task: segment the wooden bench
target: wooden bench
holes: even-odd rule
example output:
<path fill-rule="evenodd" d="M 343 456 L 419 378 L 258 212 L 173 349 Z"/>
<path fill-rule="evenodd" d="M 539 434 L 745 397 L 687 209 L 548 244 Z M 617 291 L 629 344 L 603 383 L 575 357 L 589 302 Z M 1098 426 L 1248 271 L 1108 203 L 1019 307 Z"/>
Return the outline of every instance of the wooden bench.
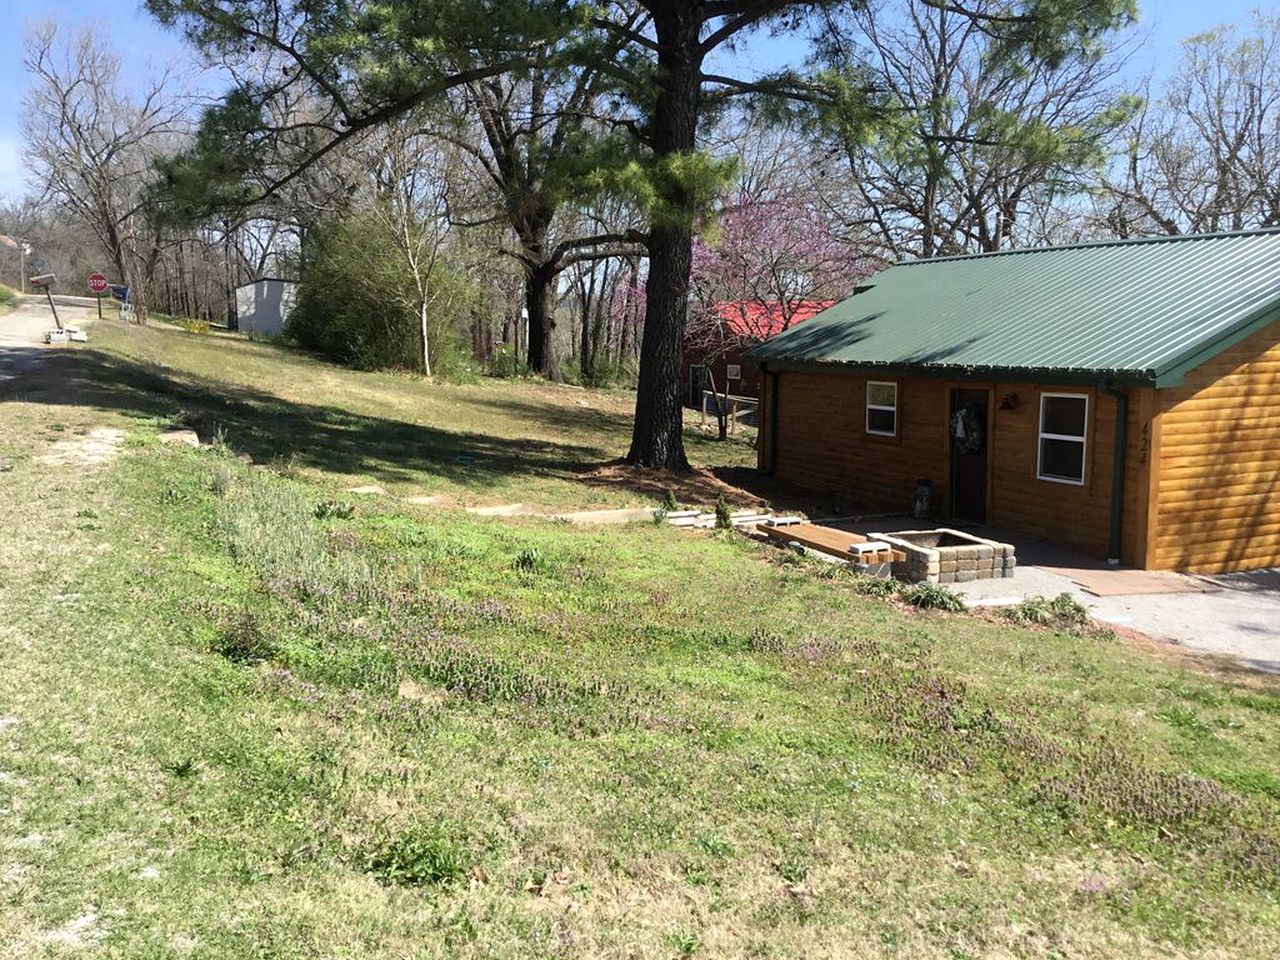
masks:
<path fill-rule="evenodd" d="M 905 560 L 905 554 L 877 541 L 870 541 L 864 536 L 810 523 L 793 523 L 774 526 L 767 523 L 757 528 L 769 538 L 783 545 L 798 543 L 812 550 L 845 560 L 868 564 L 887 563 Z"/>

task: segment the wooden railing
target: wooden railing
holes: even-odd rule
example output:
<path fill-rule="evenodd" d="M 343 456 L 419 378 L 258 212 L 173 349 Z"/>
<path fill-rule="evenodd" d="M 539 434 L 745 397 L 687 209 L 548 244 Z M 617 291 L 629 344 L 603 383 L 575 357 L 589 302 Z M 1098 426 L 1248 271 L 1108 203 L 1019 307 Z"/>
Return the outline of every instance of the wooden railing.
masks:
<path fill-rule="evenodd" d="M 759 398 L 720 394 L 710 390 L 703 390 L 700 407 L 700 423 L 705 426 L 709 417 L 714 421 L 717 417 L 717 411 L 723 409 L 727 410 L 728 432 L 734 434 L 740 421 L 746 426 L 758 426 Z"/>

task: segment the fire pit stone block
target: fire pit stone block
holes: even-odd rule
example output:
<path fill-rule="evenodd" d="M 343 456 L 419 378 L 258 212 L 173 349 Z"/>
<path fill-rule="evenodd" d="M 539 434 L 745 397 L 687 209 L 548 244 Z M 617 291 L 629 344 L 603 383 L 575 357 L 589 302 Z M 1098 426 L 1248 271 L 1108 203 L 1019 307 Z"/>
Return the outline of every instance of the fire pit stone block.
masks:
<path fill-rule="evenodd" d="M 1012 577 L 1016 566 L 1015 548 L 1011 545 L 949 528 L 868 534 L 871 539 L 884 541 L 905 555 L 905 559 L 892 564 L 892 576 L 909 582 L 960 583 L 981 579 Z"/>

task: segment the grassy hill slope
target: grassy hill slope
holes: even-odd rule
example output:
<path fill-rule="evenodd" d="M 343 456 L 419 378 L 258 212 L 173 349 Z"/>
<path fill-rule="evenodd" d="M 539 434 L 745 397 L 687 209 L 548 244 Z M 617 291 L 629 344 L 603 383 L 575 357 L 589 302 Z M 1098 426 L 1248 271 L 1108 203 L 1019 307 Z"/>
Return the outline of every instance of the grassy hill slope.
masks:
<path fill-rule="evenodd" d="M 1268 956 L 1279 950 L 1280 795 L 1277 684 L 1095 634 L 1073 635 L 903 608 L 865 594 L 866 585 L 730 535 L 697 536 L 650 524 L 591 530 L 530 518 L 488 518 L 383 499 L 360 501 L 348 517 L 341 487 L 357 477 L 461 500 L 506 497 L 564 505 L 594 494 L 578 468 L 618 454 L 626 438 L 626 397 L 527 384 L 443 387 L 405 378 L 351 373 L 279 350 L 211 336 L 102 327 L 88 350 L 64 353 L 0 407 L 0 807 L 0 956 L 395 957 L 961 957 Z M 222 442 L 197 450 L 158 444 L 158 430 L 191 419 Z M 694 456 L 745 456 L 707 443 Z M 609 487 L 603 503 L 636 498 Z"/>

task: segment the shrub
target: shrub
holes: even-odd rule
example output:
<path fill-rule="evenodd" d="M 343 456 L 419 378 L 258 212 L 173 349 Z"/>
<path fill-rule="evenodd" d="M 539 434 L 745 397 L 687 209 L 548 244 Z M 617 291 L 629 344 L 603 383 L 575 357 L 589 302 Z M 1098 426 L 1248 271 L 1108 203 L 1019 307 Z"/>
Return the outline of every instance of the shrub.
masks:
<path fill-rule="evenodd" d="M 529 369 L 526 362 L 519 355 L 515 347 L 509 344 L 503 344 L 494 351 L 486 367 L 486 374 L 491 377 L 509 379 L 523 377 L 529 375 Z"/>
<path fill-rule="evenodd" d="M 0 284 L 0 308 L 10 308 L 16 306 L 20 301 L 20 297 L 17 291 L 4 285 Z"/>
<path fill-rule="evenodd" d="M 313 229 L 301 269 L 297 300 L 288 320 L 288 335 L 302 346 L 359 369 L 421 369 L 420 322 L 416 307 L 418 293 L 399 243 L 383 221 L 371 211 L 363 211 Z M 441 256 L 430 274 L 432 296 L 428 312 L 428 344 L 434 372 L 444 376 L 460 368 L 459 332 L 470 320 L 477 295 L 465 272 L 453 266 L 453 257 Z"/>
<path fill-rule="evenodd" d="M 1005 608 L 1002 612 L 1002 616 L 1016 624 L 1046 626 L 1065 631 L 1077 631 L 1087 627 L 1090 621 L 1088 610 L 1070 594 L 1065 592 L 1052 599 L 1040 596 L 1028 597 L 1016 605 Z"/>
<path fill-rule="evenodd" d="M 717 529 L 732 529 L 732 517 L 731 508 L 722 493 L 717 499 L 715 510 L 715 525 Z"/>
<path fill-rule="evenodd" d="M 209 332 L 210 327 L 207 322 L 196 318 L 185 318 L 175 321 L 178 327 L 189 333 L 204 334 Z"/>
<path fill-rule="evenodd" d="M 902 588 L 898 595 L 905 602 L 920 609 L 933 609 L 951 612 L 963 612 L 966 608 L 961 597 L 948 588 L 933 583 L 918 583 Z"/>
<path fill-rule="evenodd" d="M 602 355 L 597 355 L 590 369 L 586 370 L 579 369 L 570 371 L 571 380 L 582 386 L 594 388 L 625 387 L 634 387 L 637 376 L 637 370 L 635 364 L 629 360 L 617 361 Z"/>
<path fill-rule="evenodd" d="M 668 513 L 680 510 L 680 505 L 675 495 L 674 490 L 668 488 L 663 499 L 663 507 Z"/>
<path fill-rule="evenodd" d="M 365 856 L 365 870 L 383 883 L 404 886 L 448 886 L 458 882 L 465 876 L 467 869 L 466 859 L 458 844 L 448 836 L 440 826 L 432 824 L 410 828 L 384 840 Z"/>

